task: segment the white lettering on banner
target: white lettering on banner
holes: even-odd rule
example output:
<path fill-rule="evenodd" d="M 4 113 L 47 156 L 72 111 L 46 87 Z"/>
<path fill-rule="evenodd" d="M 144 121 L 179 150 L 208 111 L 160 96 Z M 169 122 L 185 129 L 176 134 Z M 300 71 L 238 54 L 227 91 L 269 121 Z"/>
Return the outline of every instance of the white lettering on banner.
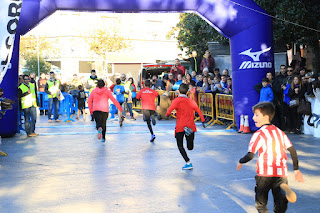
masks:
<path fill-rule="evenodd" d="M 7 12 L 7 15 L 1 14 L 2 17 L 6 17 L 5 21 L 0 23 L 0 29 L 1 27 L 0 34 L 0 49 L 1 47 L 0 58 L 1 61 L 0 66 L 0 85 L 8 69 L 11 69 L 10 59 L 11 60 L 15 35 L 18 25 L 23 0 L 6 0 L 1 2 L 1 7 L 4 8 L 8 8 L 8 10 L 1 10 L 1 13 Z"/>
<path fill-rule="evenodd" d="M 256 52 L 251 52 L 252 48 L 247 50 L 240 53 L 238 54 L 241 55 L 246 55 L 252 58 L 253 61 L 243 61 L 239 68 L 240 70 L 243 69 L 250 69 L 267 68 L 272 68 L 272 62 L 261 62 L 260 59 L 261 54 L 265 53 L 271 50 L 271 47 L 270 47 L 263 50 Z"/>

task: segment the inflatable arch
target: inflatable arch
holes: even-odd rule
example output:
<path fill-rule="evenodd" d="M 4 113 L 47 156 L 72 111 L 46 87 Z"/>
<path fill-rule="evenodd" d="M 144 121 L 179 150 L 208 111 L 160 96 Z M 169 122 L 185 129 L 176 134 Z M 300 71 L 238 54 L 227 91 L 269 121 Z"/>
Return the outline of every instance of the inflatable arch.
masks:
<path fill-rule="evenodd" d="M 258 6 L 253 0 L 185 0 L 66 0 L 23 0 L 21 11 L 15 6 L 9 7 L 9 14 L 11 12 L 11 24 L 17 22 L 18 18 L 14 18 L 14 14 L 19 15 L 17 11 L 21 12 L 15 38 L 11 61 L 11 65 L 7 71 L 0 86 L 4 89 L 4 93 L 6 97 L 17 101 L 17 93 L 19 50 L 20 35 L 23 35 L 37 25 L 38 23 L 57 10 L 90 11 L 104 11 L 124 13 L 130 12 L 194 12 L 198 14 L 222 34 L 230 39 L 231 56 L 232 64 L 233 86 L 234 103 L 236 123 L 239 125 L 239 118 L 241 114 L 249 115 L 251 119 L 253 114 L 251 107 L 259 101 L 258 93 L 254 91 L 254 85 L 262 80 L 268 71 L 274 72 L 273 37 L 272 26 L 272 19 L 265 15 L 262 15 L 266 12 Z M 5 116 L 0 120 L 0 135 L 5 136 L 13 136 L 17 131 L 17 124 L 18 106 L 16 103 L 13 110 L 9 110 Z M 254 124 L 250 118 L 250 126 L 251 130 L 255 130 Z M 18 0 L 9 2 L 20 2 Z"/>

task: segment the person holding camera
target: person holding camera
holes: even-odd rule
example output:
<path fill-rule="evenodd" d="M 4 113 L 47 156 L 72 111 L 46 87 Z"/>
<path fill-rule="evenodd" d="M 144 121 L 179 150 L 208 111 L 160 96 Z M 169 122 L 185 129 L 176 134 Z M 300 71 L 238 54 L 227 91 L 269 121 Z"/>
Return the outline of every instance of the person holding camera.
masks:
<path fill-rule="evenodd" d="M 182 66 L 179 59 L 177 57 L 175 60 L 175 65 L 173 66 L 172 67 L 170 71 L 170 73 L 174 74 L 173 75 L 173 79 L 174 78 L 176 82 L 177 80 L 177 78 L 180 73 L 182 76 L 185 75 L 185 70 L 184 66 Z"/>

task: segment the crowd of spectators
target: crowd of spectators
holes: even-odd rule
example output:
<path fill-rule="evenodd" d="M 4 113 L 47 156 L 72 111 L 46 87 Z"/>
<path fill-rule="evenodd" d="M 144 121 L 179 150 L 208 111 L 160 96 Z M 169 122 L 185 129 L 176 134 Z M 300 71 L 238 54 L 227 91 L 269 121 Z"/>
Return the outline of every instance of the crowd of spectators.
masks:
<path fill-rule="evenodd" d="M 273 76 L 272 72 L 268 72 L 261 82 L 254 86 L 255 90 L 260 93 L 260 97 L 259 102 L 273 102 L 276 108 L 276 113 L 272 122 L 275 125 L 284 131 L 292 133 L 300 134 L 302 125 L 303 114 L 300 113 L 298 109 L 301 104 L 306 101 L 306 96 L 315 96 L 314 92 L 315 93 L 319 87 L 320 81 L 320 75 L 314 77 L 311 72 L 307 72 L 305 67 L 290 66 L 280 65 L 280 72 L 277 76 Z"/>

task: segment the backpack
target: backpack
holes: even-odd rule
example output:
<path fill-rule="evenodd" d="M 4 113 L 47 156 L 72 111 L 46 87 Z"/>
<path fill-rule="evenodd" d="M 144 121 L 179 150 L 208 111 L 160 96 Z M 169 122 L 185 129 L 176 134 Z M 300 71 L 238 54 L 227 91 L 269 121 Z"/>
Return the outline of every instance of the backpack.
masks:
<path fill-rule="evenodd" d="M 84 91 L 80 91 L 79 94 L 79 98 L 81 99 L 85 99 L 86 98 L 85 93 Z"/>

